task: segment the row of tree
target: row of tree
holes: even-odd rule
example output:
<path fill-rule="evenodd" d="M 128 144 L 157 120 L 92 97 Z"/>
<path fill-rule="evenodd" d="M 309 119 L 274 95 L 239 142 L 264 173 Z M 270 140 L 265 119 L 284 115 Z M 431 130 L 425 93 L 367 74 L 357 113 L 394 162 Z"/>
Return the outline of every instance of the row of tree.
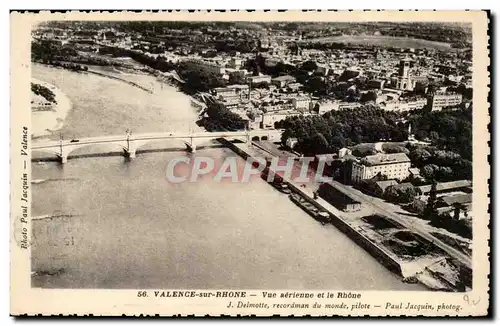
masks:
<path fill-rule="evenodd" d="M 213 103 L 208 106 L 205 112 L 206 116 L 199 121 L 199 124 L 206 128 L 207 130 L 212 131 L 241 130 L 243 130 L 246 126 L 246 122 L 237 114 L 232 112 L 223 105 L 219 103 Z"/>
<path fill-rule="evenodd" d="M 218 87 L 222 87 L 226 86 L 226 81 L 218 74 L 212 71 L 208 71 L 193 64 L 188 62 L 182 62 L 177 65 L 177 70 L 179 76 L 186 82 L 180 85 L 182 91 L 188 94 L 194 94 L 198 92 L 207 92 L 213 89 Z"/>
<path fill-rule="evenodd" d="M 472 160 L 472 106 L 466 109 L 461 109 L 449 111 L 431 111 L 433 112 L 421 111 L 415 112 L 410 118 L 410 122 L 415 132 L 416 139 L 428 139 L 440 149 L 456 152 L 465 159 Z"/>
<path fill-rule="evenodd" d="M 77 63 L 63 62 L 56 61 L 51 63 L 53 66 L 60 67 L 74 71 L 88 71 L 88 67 L 84 65 L 76 64 Z"/>
<path fill-rule="evenodd" d="M 78 55 L 78 54 L 73 47 L 66 45 L 64 46 L 59 43 L 51 41 L 45 40 L 38 40 L 32 42 L 31 47 L 31 57 L 33 61 L 38 62 L 45 63 L 49 64 L 55 61 L 70 61 L 69 59 Z"/>
<path fill-rule="evenodd" d="M 31 91 L 35 94 L 41 96 L 46 100 L 49 102 L 53 103 L 57 103 L 56 99 L 55 98 L 55 94 L 48 88 L 44 86 L 39 84 L 31 83 Z"/>
<path fill-rule="evenodd" d="M 131 50 L 118 48 L 114 47 L 103 47 L 99 50 L 101 54 L 110 54 L 116 57 L 127 57 L 131 58 L 136 61 L 151 68 L 164 72 L 172 71 L 178 67 L 175 64 L 160 57 L 152 57 L 138 51 Z"/>
<path fill-rule="evenodd" d="M 140 63 L 145 65 L 153 69 L 164 72 L 176 70 L 178 75 L 186 82 L 180 85 L 182 91 L 188 94 L 195 94 L 198 92 L 207 92 L 214 88 L 226 86 L 226 81 L 219 75 L 214 72 L 209 71 L 189 62 L 181 62 L 176 64 L 159 57 L 152 57 L 140 52 L 132 50 L 120 49 L 113 47 L 107 47 L 100 50 L 104 53 L 119 57 L 129 57 Z"/>
<path fill-rule="evenodd" d="M 366 142 L 377 142 L 383 139 L 395 141 L 404 141 L 408 136 L 405 124 L 398 121 L 400 117 L 398 113 L 381 110 L 370 106 L 362 106 L 364 107 L 353 109 L 347 109 L 328 112 L 322 116 L 299 116 L 289 117 L 282 121 L 276 123 L 276 127 L 285 129 L 281 139 L 284 145 L 288 138 L 296 138 L 298 141 L 296 150 L 305 154 L 319 154 L 335 152 L 344 147 Z"/>

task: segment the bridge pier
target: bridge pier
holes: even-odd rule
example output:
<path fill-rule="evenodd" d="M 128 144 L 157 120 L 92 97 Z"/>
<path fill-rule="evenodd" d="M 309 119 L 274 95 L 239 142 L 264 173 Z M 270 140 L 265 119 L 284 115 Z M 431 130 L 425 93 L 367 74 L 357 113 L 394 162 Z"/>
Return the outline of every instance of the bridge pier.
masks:
<path fill-rule="evenodd" d="M 136 158 L 136 151 L 134 150 L 124 150 L 124 154 L 126 158 L 131 159 Z"/>
<path fill-rule="evenodd" d="M 196 153 L 196 143 L 193 137 L 191 136 L 189 139 L 184 141 L 188 152 L 192 153 Z"/>
<path fill-rule="evenodd" d="M 129 159 L 132 159 L 136 157 L 136 152 L 138 145 L 133 139 L 130 139 L 130 135 L 127 135 L 127 141 L 126 148 L 124 148 L 124 156 Z"/>
<path fill-rule="evenodd" d="M 67 163 L 70 150 L 66 147 L 60 146 L 60 150 L 58 154 L 57 155 L 59 159 L 61 164 L 63 164 Z"/>

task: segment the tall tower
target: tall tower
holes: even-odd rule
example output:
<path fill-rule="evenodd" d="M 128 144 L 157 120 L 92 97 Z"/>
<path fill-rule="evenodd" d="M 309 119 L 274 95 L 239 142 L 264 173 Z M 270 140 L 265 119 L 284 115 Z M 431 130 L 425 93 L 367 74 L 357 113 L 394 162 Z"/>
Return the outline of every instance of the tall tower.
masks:
<path fill-rule="evenodd" d="M 415 82 L 412 79 L 410 72 L 411 74 L 411 69 L 413 65 L 413 63 L 411 59 L 407 58 L 400 60 L 398 75 L 397 88 L 401 90 L 406 90 L 410 91 L 413 90 Z"/>
<path fill-rule="evenodd" d="M 402 78 L 408 78 L 409 76 L 410 71 L 411 67 L 411 60 L 407 58 L 406 58 L 402 60 L 401 59 L 399 66 L 399 77 Z"/>

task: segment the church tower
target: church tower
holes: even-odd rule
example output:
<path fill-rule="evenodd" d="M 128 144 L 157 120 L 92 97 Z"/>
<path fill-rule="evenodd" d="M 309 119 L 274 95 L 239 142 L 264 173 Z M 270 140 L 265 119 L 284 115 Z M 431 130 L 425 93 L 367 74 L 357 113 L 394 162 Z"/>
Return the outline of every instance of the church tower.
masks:
<path fill-rule="evenodd" d="M 401 90 L 406 90 L 411 91 L 413 90 L 415 86 L 415 82 L 412 78 L 411 74 L 411 70 L 413 66 L 413 61 L 409 58 L 405 58 L 400 61 L 399 65 L 397 85 L 397 88 Z"/>

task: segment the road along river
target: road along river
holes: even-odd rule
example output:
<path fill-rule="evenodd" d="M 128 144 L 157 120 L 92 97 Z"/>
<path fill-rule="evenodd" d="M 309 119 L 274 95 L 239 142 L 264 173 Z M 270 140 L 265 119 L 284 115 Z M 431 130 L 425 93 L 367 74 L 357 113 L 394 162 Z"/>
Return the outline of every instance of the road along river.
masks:
<path fill-rule="evenodd" d="M 172 184 L 166 180 L 166 168 L 169 161 L 180 156 L 201 155 L 219 160 L 238 155 L 225 148 L 205 148 L 192 155 L 183 151 L 181 142 L 171 144 L 169 151 L 152 151 L 167 146 L 166 141 L 150 145 L 151 152 L 140 154 L 130 162 L 119 156 L 72 158 L 64 166 L 56 162 L 32 162 L 33 194 L 32 215 L 40 217 L 33 222 L 32 286 L 55 288 L 232 288 L 402 290 L 424 290 L 423 286 L 404 283 L 332 225 L 323 226 L 292 203 L 288 198 L 257 177 L 250 183 L 213 182 L 209 180 L 193 183 Z M 196 113 L 190 106 L 189 98 L 170 87 L 157 85 L 153 77 L 138 76 L 156 90 L 151 94 L 122 82 L 102 77 L 35 65 L 32 76 L 58 86 L 74 103 L 61 131 L 65 137 L 84 137 L 120 133 L 129 128 L 137 132 L 170 131 L 186 131 L 195 127 Z M 80 150 L 82 155 L 103 150 L 95 146 Z M 34 156 L 48 155 L 34 152 Z M 49 137 L 58 140 L 58 134 Z"/>

